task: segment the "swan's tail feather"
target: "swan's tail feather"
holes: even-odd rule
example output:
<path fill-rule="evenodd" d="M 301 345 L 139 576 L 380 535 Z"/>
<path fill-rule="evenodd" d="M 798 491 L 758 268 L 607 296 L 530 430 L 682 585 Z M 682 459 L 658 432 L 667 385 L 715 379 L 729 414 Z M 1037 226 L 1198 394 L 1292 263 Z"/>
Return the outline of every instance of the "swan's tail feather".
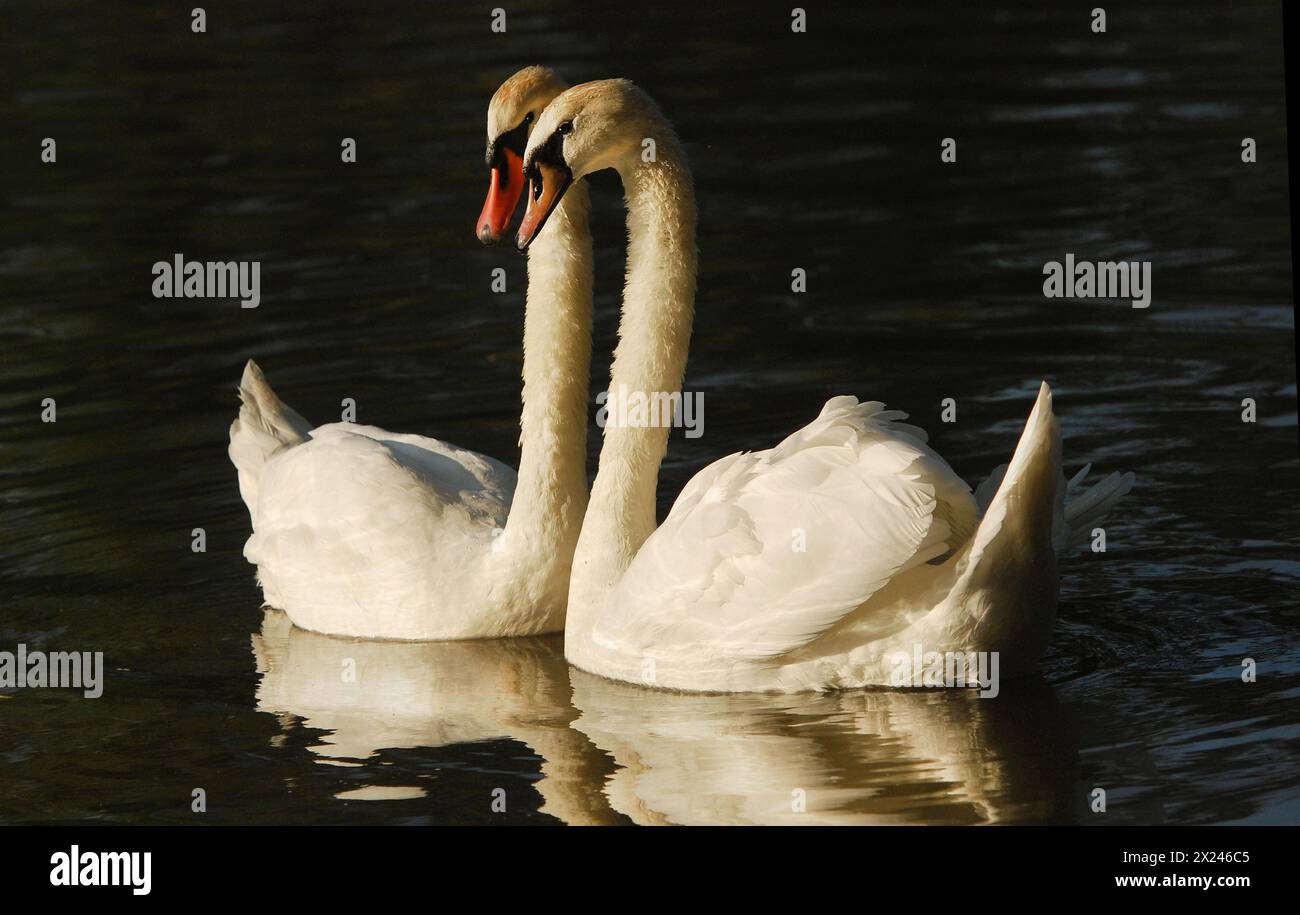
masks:
<path fill-rule="evenodd" d="M 255 513 L 261 470 L 266 460 L 279 449 L 299 444 L 310 438 L 311 424 L 293 409 L 282 402 L 270 387 L 257 364 L 250 359 L 245 368 L 239 387 L 241 406 L 238 417 L 230 427 L 229 454 L 238 471 L 241 496 L 251 513 Z"/>
<path fill-rule="evenodd" d="M 1053 545 L 1057 552 L 1061 553 L 1087 539 L 1098 524 L 1104 521 L 1132 487 L 1135 478 L 1132 473 L 1113 472 L 1103 479 L 1087 487 L 1083 482 L 1093 467 L 1089 462 L 1066 483 L 1062 475 L 1053 527 Z M 1003 463 L 974 491 L 980 512 L 985 512 L 1001 485 L 1008 466 Z"/>
<path fill-rule="evenodd" d="M 1103 479 L 1084 490 L 1082 482 L 1091 468 L 1090 463 L 1071 479 L 1067 487 L 1063 513 L 1064 527 L 1057 529 L 1056 548 L 1061 551 L 1088 538 L 1095 526 L 1103 521 L 1132 487 L 1135 479 L 1131 472 L 1113 472 Z"/>

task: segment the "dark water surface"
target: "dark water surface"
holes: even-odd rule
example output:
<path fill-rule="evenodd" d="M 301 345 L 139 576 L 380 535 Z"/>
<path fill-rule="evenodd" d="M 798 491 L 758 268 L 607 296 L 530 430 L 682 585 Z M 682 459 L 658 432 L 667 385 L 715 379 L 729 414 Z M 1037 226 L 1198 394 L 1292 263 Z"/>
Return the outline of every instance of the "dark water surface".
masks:
<path fill-rule="evenodd" d="M 194 36 L 181 9 L 57 3 L 9 5 L 2 95 L 0 267 L 0 647 L 105 651 L 109 675 L 102 699 L 52 689 L 0 692 L 0 822 L 476 822 L 1293 823 L 1300 819 L 1298 460 L 1280 4 L 1124 4 L 1096 36 L 1080 4 L 864 5 L 853 15 L 812 8 L 808 35 L 789 32 L 789 6 L 657 3 L 626 10 L 585 3 L 511 3 L 508 33 L 492 35 L 482 5 L 358 3 L 349 12 L 304 2 L 208 4 L 209 34 Z M 850 392 L 908 410 L 961 475 L 975 483 L 1009 456 L 1040 377 L 1054 384 L 1068 465 L 1135 470 L 1139 483 L 1107 530 L 1108 552 L 1081 550 L 1063 561 L 1061 617 L 1042 677 L 983 701 L 968 693 L 866 691 L 812 696 L 665 696 L 569 671 L 557 639 L 430 645 L 349 643 L 295 630 L 267 611 L 241 550 L 249 525 L 225 451 L 241 365 L 254 355 L 284 399 L 317 423 L 338 419 L 341 398 L 355 398 L 361 421 L 433 435 L 514 462 L 524 262 L 510 250 L 480 248 L 471 231 L 486 182 L 482 161 L 485 103 L 505 75 L 540 61 L 573 80 L 629 75 L 656 96 L 687 142 L 698 177 L 702 277 L 688 388 L 706 393 L 705 436 L 673 439 L 661 482 L 661 510 L 700 466 L 733 450 L 767 447 L 814 416 L 828 395 Z M 1151 260 L 1155 297 L 1146 311 L 1115 301 L 1043 299 L 1041 266 L 1069 251 L 1086 260 Z M 262 305 L 150 297 L 150 265 L 173 256 L 262 261 Z M 597 181 L 597 388 L 607 379 L 622 271 L 621 199 L 615 181 Z M 342 136 L 358 138 L 359 165 L 338 163 Z M 940 138 L 958 138 L 958 164 L 939 163 Z M 493 267 L 509 270 L 510 294 L 488 292 Z M 58 139 L 58 165 L 37 161 L 44 136 Z M 1258 141 L 1258 164 L 1241 164 L 1242 137 Z M 1088 811 L 1093 787 L 1107 789 L 1107 814 Z M 808 270 L 807 294 L 790 293 L 792 268 Z M 944 397 L 957 398 L 958 423 L 939 422 Z M 57 424 L 39 422 L 44 397 L 57 399 Z M 1240 421 L 1242 398 L 1257 399 L 1259 422 Z M 358 683 L 341 683 L 342 658 L 358 662 Z M 189 812 L 193 789 L 207 791 L 207 814 Z M 190 552 L 193 528 L 207 530 L 208 552 Z M 1258 683 L 1241 682 L 1244 657 L 1258 662 Z M 808 813 L 791 813 L 794 790 L 806 792 Z"/>

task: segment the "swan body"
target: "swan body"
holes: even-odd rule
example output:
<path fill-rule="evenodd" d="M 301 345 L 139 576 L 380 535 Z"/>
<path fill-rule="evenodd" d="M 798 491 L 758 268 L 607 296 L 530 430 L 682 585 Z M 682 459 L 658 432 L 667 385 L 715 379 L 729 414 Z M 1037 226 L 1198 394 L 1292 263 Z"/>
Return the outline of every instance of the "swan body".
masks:
<path fill-rule="evenodd" d="M 298 627 L 324 633 L 374 639 L 435 640 L 529 635 L 562 629 L 571 559 L 586 499 L 585 420 L 590 343 L 592 258 L 585 193 L 558 215 L 555 236 L 530 256 L 525 328 L 520 473 L 494 459 L 425 436 L 393 433 L 376 427 L 339 423 L 314 427 L 278 398 L 255 363 L 249 361 L 240 385 L 241 411 L 230 432 L 230 453 L 254 527 L 244 554 L 257 567 L 266 603 L 283 610 Z M 479 237 L 489 242 L 513 209 L 523 185 L 519 159 L 528 129 L 546 104 L 565 87 L 552 72 L 534 66 L 514 75 L 496 92 L 489 110 L 489 159 L 494 175 Z"/>
<path fill-rule="evenodd" d="M 1010 465 L 977 496 L 926 443 L 923 431 L 901 422 L 905 414 L 851 397 L 832 397 L 816 420 L 768 451 L 724 457 L 688 482 L 661 528 L 655 528 L 654 496 L 669 429 L 606 427 L 599 466 L 575 556 L 566 626 L 566 656 L 575 666 L 606 677 L 674 690 L 731 692 L 820 690 L 871 685 L 920 685 L 910 660 L 915 654 L 997 652 L 1002 675 L 1029 672 L 1048 642 L 1057 601 L 1056 549 L 1107 513 L 1131 485 L 1132 476 L 1113 474 L 1068 506 L 1051 391 L 1043 383 Z M 696 272 L 694 200 L 690 172 L 680 143 L 652 100 L 626 80 L 608 80 L 574 87 L 551 102 L 530 138 L 524 168 L 534 187 L 520 232 L 520 247 L 528 247 L 567 188 L 592 171 L 613 167 L 623 180 L 628 209 L 629 247 L 624 307 L 610 387 L 647 393 L 680 391 L 693 316 Z M 655 138 L 657 155 L 649 162 L 640 155 L 642 137 Z"/>
<path fill-rule="evenodd" d="M 528 575 L 518 562 L 529 550 L 492 552 L 492 544 L 506 527 L 517 480 L 515 471 L 497 460 L 423 436 L 394 433 L 375 427 L 336 422 L 313 429 L 300 442 L 287 444 L 265 463 L 256 483 L 254 531 L 245 545 L 244 556 L 258 568 L 266 603 L 286 610 L 296 625 L 312 631 L 366 638 L 434 639 L 483 637 L 546 630 L 555 623 L 546 614 L 545 577 Z M 251 361 L 241 383 L 241 426 L 251 426 L 273 394 Z M 493 607 L 516 606 L 508 622 L 495 614 Z M 525 589 L 537 583 L 543 587 L 529 595 Z"/>
<path fill-rule="evenodd" d="M 723 692 L 822 690 L 870 685 L 921 686 L 912 659 L 919 653 L 998 652 L 1001 675 L 1026 674 L 1048 643 L 1058 596 L 1056 551 L 1088 531 L 1097 514 L 1055 507 L 1061 480 L 1059 434 L 1048 387 L 1044 383 L 1010 467 L 983 511 L 969 488 L 926 443 L 924 431 L 899 422 L 906 415 L 848 397 L 833 398 L 817 419 L 769 451 L 731 455 L 708 466 L 687 483 L 662 526 L 649 536 L 611 592 L 595 624 L 571 649 L 582 657 L 599 656 L 600 674 L 666 688 Z M 1104 484 L 1106 509 L 1129 485 L 1118 474 Z"/>

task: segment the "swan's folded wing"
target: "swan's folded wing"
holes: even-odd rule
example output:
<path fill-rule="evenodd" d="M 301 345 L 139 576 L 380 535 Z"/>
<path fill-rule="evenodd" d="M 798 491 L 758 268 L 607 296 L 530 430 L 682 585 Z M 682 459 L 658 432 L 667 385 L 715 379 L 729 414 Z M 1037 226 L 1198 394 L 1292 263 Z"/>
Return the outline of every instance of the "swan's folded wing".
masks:
<path fill-rule="evenodd" d="M 252 537 L 244 551 L 251 562 L 289 569 L 315 568 L 320 575 L 345 577 L 375 564 L 393 565 L 397 569 L 418 568 L 418 562 L 445 543 L 450 547 L 480 539 L 503 519 L 513 494 L 514 472 L 489 458 L 425 437 L 392 433 L 373 427 L 339 423 L 313 429 L 311 441 L 280 453 L 266 465 Z"/>
<path fill-rule="evenodd" d="M 759 662 L 779 656 L 808 643 L 848 614 L 901 572 L 942 555 L 968 537 L 978 520 L 969 489 L 924 442 L 924 432 L 898 422 L 905 414 L 843 396 L 830 401 L 817 419 L 770 451 L 724 457 L 688 483 L 665 523 L 647 540 L 621 580 L 593 632 L 596 640 L 625 653 L 663 655 L 681 652 L 707 653 L 719 660 Z"/>

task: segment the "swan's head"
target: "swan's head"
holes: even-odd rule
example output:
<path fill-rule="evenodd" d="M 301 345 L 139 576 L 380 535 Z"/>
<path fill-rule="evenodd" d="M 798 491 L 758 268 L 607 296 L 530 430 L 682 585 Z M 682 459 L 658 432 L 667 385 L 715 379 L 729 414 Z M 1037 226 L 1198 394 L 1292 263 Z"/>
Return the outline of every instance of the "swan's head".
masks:
<path fill-rule="evenodd" d="M 670 130 L 654 102 L 629 80 L 611 79 L 580 84 L 560 94 L 546 107 L 531 133 L 524 156 L 524 174 L 530 185 L 526 211 L 516 242 L 520 252 L 527 249 L 570 186 L 587 175 L 611 167 L 623 174 L 640 160 L 644 138 L 659 136 Z"/>
<path fill-rule="evenodd" d="M 538 66 L 530 66 L 519 71 L 504 82 L 493 95 L 488 108 L 486 162 L 491 171 L 488 195 L 475 229 L 481 242 L 488 245 L 495 244 L 502 236 L 517 205 L 525 183 L 522 165 L 524 152 L 529 135 L 546 106 L 566 89 L 566 84 L 551 70 Z"/>

